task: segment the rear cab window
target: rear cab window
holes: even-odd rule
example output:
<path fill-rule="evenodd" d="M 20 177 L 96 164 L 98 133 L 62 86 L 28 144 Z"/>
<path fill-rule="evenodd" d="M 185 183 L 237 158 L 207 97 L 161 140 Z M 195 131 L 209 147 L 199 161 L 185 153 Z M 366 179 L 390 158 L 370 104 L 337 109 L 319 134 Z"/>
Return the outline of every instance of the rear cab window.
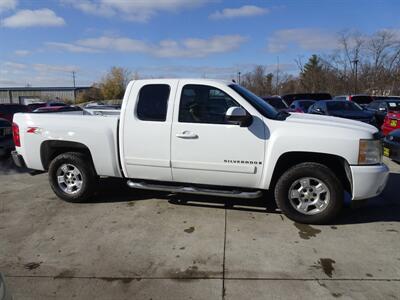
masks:
<path fill-rule="evenodd" d="M 138 119 L 144 121 L 148 121 L 165 122 L 167 114 L 168 106 L 168 102 L 170 94 L 170 86 L 166 84 L 150 84 L 144 86 L 140 89 L 138 102 L 137 105 L 137 115 Z"/>
<path fill-rule="evenodd" d="M 351 101 L 352 101 L 358 104 L 363 104 L 363 105 L 371 103 L 373 101 L 372 97 L 368 96 L 353 96 L 351 97 Z"/>

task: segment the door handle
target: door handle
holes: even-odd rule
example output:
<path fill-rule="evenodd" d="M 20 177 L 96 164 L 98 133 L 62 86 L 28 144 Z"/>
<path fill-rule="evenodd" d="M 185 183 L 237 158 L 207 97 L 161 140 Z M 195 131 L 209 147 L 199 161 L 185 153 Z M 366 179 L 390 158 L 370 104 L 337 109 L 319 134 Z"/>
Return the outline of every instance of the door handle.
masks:
<path fill-rule="evenodd" d="M 176 134 L 176 137 L 186 139 L 194 139 L 198 138 L 198 135 L 190 131 L 184 131 L 181 133 Z"/>

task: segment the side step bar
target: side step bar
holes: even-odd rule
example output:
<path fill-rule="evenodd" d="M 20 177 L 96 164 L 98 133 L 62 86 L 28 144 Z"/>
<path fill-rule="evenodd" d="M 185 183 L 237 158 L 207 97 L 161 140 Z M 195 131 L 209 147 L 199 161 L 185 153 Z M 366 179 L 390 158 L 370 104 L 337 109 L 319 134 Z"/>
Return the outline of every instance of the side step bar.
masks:
<path fill-rule="evenodd" d="M 237 198 L 244 198 L 251 199 L 258 198 L 262 196 L 262 191 L 255 191 L 249 192 L 233 190 L 225 190 L 209 189 L 197 187 L 187 186 L 175 186 L 155 184 L 147 183 L 143 182 L 139 182 L 128 180 L 127 185 L 131 188 L 147 190 L 166 191 L 175 193 L 179 193 L 196 194 L 205 195 L 226 197 Z"/>

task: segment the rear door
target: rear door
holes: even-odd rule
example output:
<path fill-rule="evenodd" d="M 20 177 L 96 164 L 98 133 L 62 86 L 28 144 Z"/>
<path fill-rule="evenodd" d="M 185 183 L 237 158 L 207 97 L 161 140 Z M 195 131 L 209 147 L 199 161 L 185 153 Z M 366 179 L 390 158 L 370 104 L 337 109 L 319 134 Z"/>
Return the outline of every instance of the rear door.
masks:
<path fill-rule="evenodd" d="M 171 137 L 171 163 L 174 182 L 189 182 L 212 185 L 247 187 L 258 187 L 262 173 L 266 141 L 266 128 L 261 116 L 254 108 L 241 98 L 230 88 L 224 84 L 210 86 L 201 81 L 197 82 L 181 80 L 178 87 L 174 111 L 174 119 Z M 225 121 L 225 114 L 228 108 L 235 106 L 240 106 L 253 116 L 253 123 L 248 127 L 241 127 L 237 125 L 230 124 Z"/>
<path fill-rule="evenodd" d="M 124 173 L 130 178 L 150 179 L 164 181 L 172 181 L 170 158 L 171 153 L 170 148 L 170 139 L 174 97 L 176 92 L 177 80 L 149 80 L 134 82 L 129 93 L 124 100 L 126 107 L 123 107 L 123 119 L 121 123 L 120 138 L 122 141 L 121 157 Z"/>

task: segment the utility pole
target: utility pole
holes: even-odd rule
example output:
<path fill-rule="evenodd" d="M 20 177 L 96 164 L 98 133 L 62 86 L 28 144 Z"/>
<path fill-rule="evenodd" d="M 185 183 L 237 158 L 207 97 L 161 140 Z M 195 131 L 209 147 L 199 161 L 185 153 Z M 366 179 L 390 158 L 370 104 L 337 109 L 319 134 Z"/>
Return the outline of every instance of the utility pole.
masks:
<path fill-rule="evenodd" d="M 354 94 L 357 94 L 357 90 L 358 76 L 358 66 L 359 60 L 357 59 L 355 59 L 352 61 L 354 65 L 355 75 L 354 91 Z"/>
<path fill-rule="evenodd" d="M 73 92 L 74 96 L 74 104 L 76 104 L 76 85 L 75 76 L 76 72 L 74 71 L 72 71 L 73 83 L 73 88 L 74 88 Z"/>
<path fill-rule="evenodd" d="M 239 70 L 238 75 L 238 83 L 240 86 L 241 82 L 241 73 Z"/>
<path fill-rule="evenodd" d="M 280 68 L 279 63 L 279 56 L 277 56 L 277 64 L 276 79 L 276 95 L 279 95 L 279 66 Z"/>

